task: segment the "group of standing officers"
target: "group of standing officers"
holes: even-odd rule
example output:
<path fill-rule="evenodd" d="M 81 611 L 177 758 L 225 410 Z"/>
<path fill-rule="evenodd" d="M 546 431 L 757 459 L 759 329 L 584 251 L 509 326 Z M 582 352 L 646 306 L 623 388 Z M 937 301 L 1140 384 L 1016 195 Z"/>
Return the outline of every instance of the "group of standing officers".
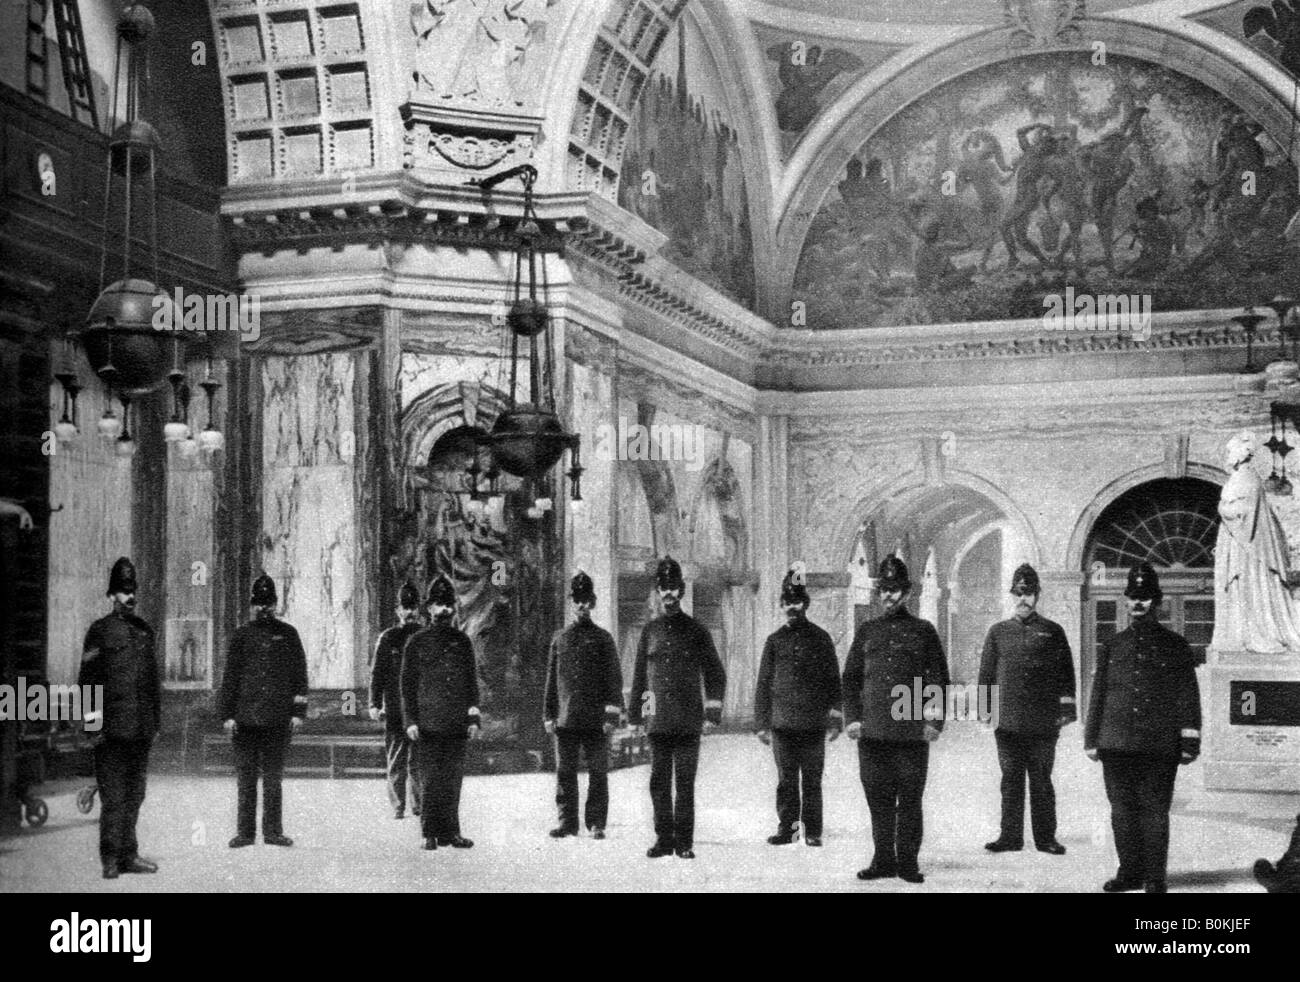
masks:
<path fill-rule="evenodd" d="M 883 614 L 858 626 L 841 673 L 831 637 L 807 618 L 810 596 L 792 572 L 785 577 L 779 598 L 786 620 L 763 645 L 755 697 L 755 734 L 773 749 L 777 772 L 777 829 L 768 843 L 822 845 L 824 745 L 842 733 L 857 743 L 860 776 L 871 818 L 874 856 L 857 878 L 924 882 L 919 863 L 929 748 L 942 732 L 945 712 L 918 712 L 899 692 L 948 690 L 948 669 L 936 628 L 907 610 L 910 577 L 904 562 L 890 555 L 877 571 Z M 557 748 L 557 839 L 580 834 L 578 764 L 585 755 L 590 777 L 582 823 L 593 838 L 604 839 L 609 809 L 609 736 L 624 718 L 649 739 L 655 838 L 646 855 L 694 858 L 694 789 L 702 732 L 720 725 L 727 675 L 709 630 L 680 607 L 685 585 L 679 564 L 669 556 L 658 563 L 655 586 L 664 611 L 641 632 L 627 708 L 614 638 L 590 619 L 597 599 L 591 579 L 580 570 L 570 582 L 574 619 L 550 641 L 542 719 Z M 1099 647 L 1084 735 L 1087 757 L 1101 762 L 1120 867 L 1102 890 L 1165 892 L 1171 798 L 1178 768 L 1199 754 L 1200 700 L 1190 646 L 1156 618 L 1162 595 L 1155 570 L 1145 562 L 1130 569 L 1126 588 L 1131 624 Z M 421 621 L 418 590 L 409 582 L 399 591 L 398 624 L 383 632 L 375 649 L 370 716 L 385 721 L 389 797 L 396 818 L 418 815 L 425 849 L 473 847 L 460 831 L 459 808 L 467 742 L 481 734 L 477 666 L 471 638 L 454 625 L 456 599 L 452 583 L 440 575 L 427 593 L 431 624 Z M 989 629 L 981 660 L 978 684 L 995 688 L 1002 808 L 1000 833 L 985 848 L 997 853 L 1022 850 L 1026 779 L 1034 845 L 1042 852 L 1060 856 L 1051 773 L 1060 729 L 1076 719 L 1074 663 L 1062 627 L 1036 613 L 1041 587 L 1034 568 L 1023 564 L 1013 575 L 1014 615 Z M 160 727 L 160 686 L 153 630 L 135 614 L 135 569 L 124 557 L 111 570 L 109 589 L 114 611 L 90 626 L 78 684 L 104 684 L 103 724 L 94 757 L 101 795 L 100 852 L 105 878 L 158 869 L 139 855 L 134 828 L 144 797 L 149 748 Z M 252 585 L 252 620 L 233 635 L 217 706 L 234 745 L 238 796 L 235 848 L 254 844 L 258 776 L 263 784 L 263 841 L 290 847 L 282 827 L 281 778 L 290 737 L 307 713 L 307 662 L 297 631 L 275 617 L 276 585 L 264 574 Z M 1297 843 L 1276 866 L 1261 860 L 1255 874 L 1270 890 L 1300 887 Z"/>

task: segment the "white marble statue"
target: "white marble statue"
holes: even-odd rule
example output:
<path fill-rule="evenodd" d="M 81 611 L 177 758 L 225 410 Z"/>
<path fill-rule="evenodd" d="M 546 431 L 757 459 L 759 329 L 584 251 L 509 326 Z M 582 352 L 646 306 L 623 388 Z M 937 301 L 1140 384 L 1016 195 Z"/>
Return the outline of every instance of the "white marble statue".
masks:
<path fill-rule="evenodd" d="M 1253 436 L 1246 432 L 1229 440 L 1225 465 L 1232 473 L 1223 487 L 1218 508 L 1221 522 L 1215 549 L 1215 626 L 1211 647 L 1216 650 L 1270 653 L 1300 650 L 1300 617 L 1287 582 L 1286 546 L 1281 527 L 1267 500 L 1261 478 L 1251 462 L 1254 454 Z"/>

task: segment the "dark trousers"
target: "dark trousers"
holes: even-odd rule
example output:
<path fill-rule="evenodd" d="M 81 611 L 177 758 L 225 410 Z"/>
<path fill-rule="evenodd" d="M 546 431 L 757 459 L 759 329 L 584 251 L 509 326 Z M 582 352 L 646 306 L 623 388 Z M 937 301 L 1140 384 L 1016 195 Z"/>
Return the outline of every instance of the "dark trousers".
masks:
<path fill-rule="evenodd" d="M 415 747 L 418 763 L 419 776 L 423 785 L 421 799 L 421 830 L 425 839 L 445 840 L 460 835 L 459 809 L 467 746 L 467 736 L 463 732 L 458 735 L 435 734 L 421 731 Z"/>
<path fill-rule="evenodd" d="M 995 733 L 1001 775 L 1001 823 L 1000 840 L 1019 843 L 1023 842 L 1026 776 L 1028 780 L 1032 831 L 1035 845 L 1044 845 L 1056 841 L 1056 817 L 1055 796 L 1051 778 L 1059 732 L 1044 734 L 1009 733 L 999 729 Z"/>
<path fill-rule="evenodd" d="M 652 758 L 650 784 L 656 836 L 660 843 L 671 844 L 680 849 L 693 848 L 694 824 L 694 786 L 698 765 L 701 738 L 699 734 L 650 734 Z"/>
<path fill-rule="evenodd" d="M 1119 753 L 1103 751 L 1101 755 L 1106 793 L 1111 806 L 1112 827 L 1119 860 L 1118 878 L 1134 882 L 1164 881 L 1166 874 L 1169 834 L 1169 814 L 1179 762 L 1177 757 Z"/>
<path fill-rule="evenodd" d="M 822 778 L 825 758 L 825 730 L 773 730 L 772 735 L 772 746 L 778 773 L 776 793 L 776 809 L 781 830 L 788 831 L 801 821 L 805 837 L 821 837 L 823 824 Z"/>
<path fill-rule="evenodd" d="M 421 812 L 421 797 L 422 789 L 419 776 L 419 761 L 412 742 L 400 726 L 390 726 L 385 729 L 385 741 L 387 772 L 387 792 L 390 803 L 395 810 L 405 810 L 409 799 L 413 814 L 418 816 Z"/>
<path fill-rule="evenodd" d="M 261 776 L 263 803 L 262 828 L 263 838 L 283 834 L 282 815 L 282 781 L 285 759 L 290 739 L 289 725 L 260 727 L 237 724 L 232 738 L 237 782 L 237 835 L 248 838 L 254 837 L 256 826 L 258 780 Z"/>
<path fill-rule="evenodd" d="M 136 829 L 139 812 L 146 795 L 147 771 L 151 740 L 119 740 L 106 738 L 95 747 L 94 754 L 96 778 L 102 803 L 99 832 L 99 850 L 101 861 L 128 861 L 139 855 Z"/>
<path fill-rule="evenodd" d="M 607 823 L 609 798 L 608 778 L 609 760 L 609 739 L 602 729 L 588 730 L 558 729 L 555 735 L 557 763 L 557 786 L 556 799 L 561 827 L 571 831 L 578 830 L 579 794 L 578 774 L 580 754 L 585 752 L 588 764 L 589 784 L 584 818 L 587 829 L 604 829 Z"/>
<path fill-rule="evenodd" d="M 871 817 L 874 852 L 873 864 L 888 869 L 916 869 L 923 831 L 922 799 L 928 771 L 929 744 L 924 742 L 894 742 L 864 739 L 859 741 L 860 776 Z"/>

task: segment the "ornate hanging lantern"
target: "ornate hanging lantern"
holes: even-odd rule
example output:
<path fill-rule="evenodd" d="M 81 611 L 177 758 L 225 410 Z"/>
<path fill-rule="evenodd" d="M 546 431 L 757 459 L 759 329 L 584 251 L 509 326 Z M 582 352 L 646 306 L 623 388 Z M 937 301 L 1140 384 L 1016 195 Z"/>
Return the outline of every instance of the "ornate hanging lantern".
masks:
<path fill-rule="evenodd" d="M 545 490 L 549 475 L 566 450 L 571 450 L 571 465 L 566 474 L 570 478 L 572 502 L 581 502 L 580 437 L 567 432 L 555 410 L 553 353 L 546 334 L 551 323 L 542 285 L 540 297 L 538 263 L 542 234 L 533 203 L 533 189 L 538 171 L 530 165 L 522 165 L 483 181 L 478 185 L 487 192 L 505 180 L 519 176 L 525 189 L 523 215 L 516 231 L 518 243 L 515 250 L 510 305 L 505 318 L 510 343 L 508 402 L 483 440 L 490 452 L 491 464 L 486 473 L 494 489 L 497 470 L 533 482 L 540 492 L 528 514 L 538 519 L 553 507 L 553 500 Z M 525 403 L 516 401 L 521 339 L 528 341 L 529 400 Z M 479 478 L 485 471 L 475 458 L 466 472 L 472 500 L 479 499 Z"/>
<path fill-rule="evenodd" d="M 105 169 L 103 228 L 100 251 L 99 293 L 81 330 L 73 333 L 84 350 L 92 368 L 108 389 L 109 405 L 96 428 L 103 437 L 117 441 L 116 453 L 128 457 L 136 446 L 130 438 L 128 413 L 131 399 L 149 394 L 170 378 L 175 412 L 164 430 L 168 442 L 183 442 L 177 406 L 185 389 L 182 352 L 184 339 L 158 331 L 156 324 L 180 325 L 181 316 L 171 296 L 158 287 L 156 176 L 161 144 L 155 129 L 138 115 L 149 82 L 148 42 L 155 30 L 155 20 L 146 5 L 134 2 L 124 9 L 118 20 L 112 115 L 108 118 L 125 120 L 110 136 Z M 121 277 L 106 285 L 112 237 L 121 238 Z M 120 223 L 111 222 L 115 174 L 122 187 Z M 115 392 L 123 404 L 123 418 L 119 420 L 110 405 Z M 145 242 L 144 250 L 133 249 L 137 238 Z M 118 108 L 125 94 L 124 113 Z"/>

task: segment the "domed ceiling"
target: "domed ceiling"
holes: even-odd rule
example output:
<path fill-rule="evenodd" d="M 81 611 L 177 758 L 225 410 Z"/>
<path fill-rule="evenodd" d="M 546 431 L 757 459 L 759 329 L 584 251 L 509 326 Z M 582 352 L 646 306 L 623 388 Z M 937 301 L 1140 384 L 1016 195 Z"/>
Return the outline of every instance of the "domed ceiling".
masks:
<path fill-rule="evenodd" d="M 1070 276 L 1085 286 L 1117 284 L 1154 296 L 1156 310 L 1238 305 L 1263 298 L 1236 296 L 1280 274 L 1282 236 L 1297 211 L 1295 166 L 1287 157 L 1286 108 L 1300 68 L 1300 3 L 1100 0 L 699 0 L 689 3 L 657 58 L 628 135 L 618 187 L 619 203 L 669 236 L 664 256 L 741 303 L 778 322 L 789 319 L 792 300 L 807 300 L 807 327 L 818 329 L 1032 317 L 1047 285 Z M 1258 172 L 1245 208 L 1224 182 L 1225 166 Z M 1034 145 L 1052 174 L 1051 189 L 1030 187 Z M 1036 142 L 1050 132 L 1058 152 Z"/>

